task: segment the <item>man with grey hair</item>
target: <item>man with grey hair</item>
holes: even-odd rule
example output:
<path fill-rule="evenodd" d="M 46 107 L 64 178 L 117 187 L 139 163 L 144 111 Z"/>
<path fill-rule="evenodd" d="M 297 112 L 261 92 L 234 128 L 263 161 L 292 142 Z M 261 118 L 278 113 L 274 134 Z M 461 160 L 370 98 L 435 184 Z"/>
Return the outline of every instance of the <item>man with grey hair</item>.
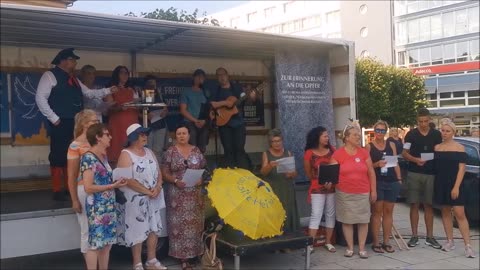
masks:
<path fill-rule="evenodd" d="M 106 113 L 108 109 L 111 104 L 107 103 L 101 98 L 94 97 L 90 98 L 84 96 L 84 105 L 85 109 L 91 109 L 95 111 L 97 115 L 98 120 L 102 123 L 102 116 Z M 97 89 L 101 88 L 95 85 L 96 73 L 96 67 L 87 64 L 82 67 L 80 71 L 80 79 L 82 83 L 86 86 L 91 89 Z"/>

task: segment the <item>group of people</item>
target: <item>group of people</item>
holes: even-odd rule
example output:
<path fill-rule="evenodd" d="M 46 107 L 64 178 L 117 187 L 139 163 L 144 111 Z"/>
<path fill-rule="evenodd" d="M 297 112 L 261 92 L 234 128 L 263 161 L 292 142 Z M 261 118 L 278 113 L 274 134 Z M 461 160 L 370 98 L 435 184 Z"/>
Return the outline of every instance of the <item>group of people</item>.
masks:
<path fill-rule="evenodd" d="M 74 74 L 78 56 L 69 48 L 58 53 L 52 63 L 55 67 L 42 76 L 37 91 L 36 100 L 40 110 L 50 122 L 51 133 L 50 160 L 55 200 L 65 199 L 61 189 L 62 178 L 66 177 L 69 194 L 80 225 L 81 247 L 88 269 L 107 269 L 111 244 L 119 244 L 132 248 L 133 269 L 167 269 L 156 257 L 157 238 L 169 236 L 169 255 L 180 260 L 184 269 L 192 269 L 192 261 L 203 253 L 202 233 L 204 229 L 205 198 L 201 191 L 204 179 L 199 179 L 195 186 L 189 187 L 182 179 L 187 169 L 206 169 L 205 153 L 209 138 L 210 112 L 222 108 L 234 108 L 241 98 L 241 92 L 231 84 L 226 68 L 217 68 L 218 90 L 211 92 L 203 87 L 206 75 L 200 68 L 193 73 L 192 87 L 183 91 L 180 101 L 180 112 L 185 119 L 175 127 L 175 144 L 169 144 L 166 120 L 168 108 L 149 111 L 150 128 L 145 128 L 138 124 L 141 115 L 137 109 L 123 105 L 136 100 L 138 96 L 129 81 L 129 71 L 124 65 L 115 68 L 108 88 L 94 90 L 95 67 L 88 65 L 81 68 L 81 81 Z M 426 109 L 418 113 L 418 127 L 407 134 L 404 145 L 399 146 L 396 139 L 386 140 L 385 136 L 389 128 L 386 122 L 380 121 L 374 125 L 375 139 L 364 148 L 361 147 L 361 130 L 355 125 L 347 125 L 342 133 L 344 145 L 337 149 L 332 145 L 326 128 L 320 126 L 312 129 L 307 135 L 304 156 L 305 175 L 311 182 L 307 199 L 312 207 L 308 234 L 315 238 L 324 214 L 326 231 L 326 250 L 336 252 L 332 239 L 336 221 L 340 221 L 347 244 L 345 257 L 354 256 L 354 224 L 358 229 L 359 257 L 369 258 L 365 246 L 369 225 L 372 231 L 374 253 L 395 252 L 389 241 L 393 220 L 393 210 L 403 177 L 398 166 L 386 168 L 384 157 L 402 154 L 409 163 L 408 184 L 408 200 L 411 206 L 412 237 L 408 244 L 413 247 L 418 243 L 418 216 L 419 202 L 424 204 L 427 229 L 426 244 L 449 251 L 454 248 L 450 212 L 452 208 L 464 239 L 467 258 L 475 256 L 469 242 L 468 222 L 464 216 L 462 182 L 465 165 L 465 154 L 463 148 L 454 142 L 455 127 L 452 121 L 442 121 L 441 132 L 429 128 L 430 117 Z M 280 199 L 286 211 L 284 231 L 297 231 L 300 227 L 293 184 L 298 172 L 277 173 L 278 159 L 292 156 L 292 152 L 284 148 L 281 130 L 275 129 L 269 132 L 269 149 L 263 153 L 261 173 Z M 237 113 L 224 125 L 217 127 L 224 150 L 224 167 L 250 168 L 250 161 L 244 149 L 246 130 L 241 114 Z M 442 215 L 448 240 L 443 247 L 432 237 L 433 215 L 431 206 L 434 200 L 443 206 Z M 339 184 L 327 183 L 323 185 L 318 182 L 318 171 L 321 164 L 340 164 Z M 131 170 L 131 177 L 113 180 L 112 167 Z M 145 89 L 157 89 L 155 76 L 145 77 Z M 431 161 L 420 160 L 420 153 L 435 152 L 435 159 Z M 143 265 L 141 255 L 143 242 L 147 246 L 147 261 Z M 156 92 L 155 102 L 163 102 L 161 92 Z M 383 230 L 382 244 L 378 237 L 381 226 Z M 306 252 L 313 252 L 312 246 Z"/>

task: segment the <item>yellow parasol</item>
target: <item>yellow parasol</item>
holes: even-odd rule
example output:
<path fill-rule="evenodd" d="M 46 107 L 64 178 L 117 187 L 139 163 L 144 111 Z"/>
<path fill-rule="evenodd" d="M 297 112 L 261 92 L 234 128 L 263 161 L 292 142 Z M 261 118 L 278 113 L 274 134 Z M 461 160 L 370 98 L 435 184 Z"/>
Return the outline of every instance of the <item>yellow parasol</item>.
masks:
<path fill-rule="evenodd" d="M 282 204 L 272 190 L 269 184 L 257 177 L 247 170 L 238 169 L 215 169 L 212 180 L 207 187 L 208 194 L 213 206 L 217 211 L 220 217 L 228 224 L 254 240 L 260 238 L 277 236 L 283 234 L 282 229 L 286 214 Z"/>

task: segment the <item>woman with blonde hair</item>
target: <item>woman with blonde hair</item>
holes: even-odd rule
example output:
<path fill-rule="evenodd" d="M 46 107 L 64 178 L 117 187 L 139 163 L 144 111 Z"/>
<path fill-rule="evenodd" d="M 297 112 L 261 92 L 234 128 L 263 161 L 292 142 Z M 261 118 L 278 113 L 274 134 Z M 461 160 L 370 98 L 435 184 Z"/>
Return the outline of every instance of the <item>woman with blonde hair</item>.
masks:
<path fill-rule="evenodd" d="M 85 109 L 76 114 L 75 118 L 74 135 L 74 139 L 68 148 L 67 157 L 67 169 L 69 193 L 71 197 L 73 210 L 76 212 L 78 221 L 80 226 L 80 249 L 83 254 L 85 254 L 88 248 L 88 222 L 85 209 L 85 200 L 87 196 L 83 186 L 83 179 L 79 177 L 81 156 L 90 149 L 90 145 L 87 139 L 86 134 L 89 127 L 94 124 L 99 123 L 99 120 L 95 111 L 89 109 Z"/>
<path fill-rule="evenodd" d="M 467 157 L 464 147 L 453 139 L 456 132 L 456 126 L 450 119 L 445 118 L 440 121 L 440 126 L 443 142 L 435 146 L 435 163 L 434 202 L 442 207 L 442 220 L 447 239 L 447 243 L 442 246 L 442 250 L 447 252 L 455 249 L 453 234 L 452 209 L 465 244 L 465 256 L 468 258 L 474 258 L 475 254 L 470 243 L 469 223 L 466 217 L 464 208 L 465 202 L 465 195 L 463 181 Z"/>
<path fill-rule="evenodd" d="M 378 121 L 374 126 L 374 139 L 364 148 L 370 153 L 370 157 L 375 171 L 376 179 L 377 200 L 373 205 L 373 211 L 371 224 L 373 243 L 372 248 L 374 252 L 379 253 L 385 253 L 383 252 L 394 253 L 394 248 L 389 243 L 393 222 L 393 211 L 396 200 L 400 191 L 402 181 L 401 176 L 400 167 L 398 166 L 388 168 L 383 156 L 397 156 L 398 152 L 395 143 L 384 139 L 388 129 L 388 124 L 384 121 Z M 378 236 L 381 225 L 383 234 L 383 243 L 380 245 Z"/>
<path fill-rule="evenodd" d="M 367 259 L 368 255 L 365 246 L 368 230 L 368 224 L 370 221 L 370 204 L 375 202 L 377 197 L 376 188 L 376 179 L 371 159 L 368 152 L 360 146 L 361 141 L 360 128 L 354 125 L 347 125 L 343 132 L 343 138 L 344 146 L 335 151 L 332 157 L 334 163 L 340 164 L 339 181 L 336 187 L 336 217 L 338 221 L 342 223 L 343 234 L 347 243 L 347 248 L 344 255 L 346 257 L 352 257 L 354 253 L 353 248 L 354 243 L 353 234 L 353 225 L 357 223 L 358 231 L 359 255 L 361 259 Z"/>

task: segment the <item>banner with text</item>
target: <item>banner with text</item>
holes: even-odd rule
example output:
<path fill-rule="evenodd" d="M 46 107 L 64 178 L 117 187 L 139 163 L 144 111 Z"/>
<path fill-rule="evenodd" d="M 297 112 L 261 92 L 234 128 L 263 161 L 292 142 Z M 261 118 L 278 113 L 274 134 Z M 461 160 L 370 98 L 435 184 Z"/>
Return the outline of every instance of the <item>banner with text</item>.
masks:
<path fill-rule="evenodd" d="M 275 93 L 278 105 L 281 128 L 283 136 L 284 146 L 294 154 L 296 162 L 296 168 L 299 174 L 297 181 L 301 182 L 308 181 L 305 176 L 303 168 L 303 156 L 307 133 L 313 128 L 321 125 L 328 129 L 331 140 L 334 145 L 334 120 L 332 98 L 332 90 L 330 84 L 330 68 L 327 54 L 320 54 L 316 52 L 312 52 L 296 50 L 283 50 L 278 49 L 275 53 L 276 87 Z"/>

